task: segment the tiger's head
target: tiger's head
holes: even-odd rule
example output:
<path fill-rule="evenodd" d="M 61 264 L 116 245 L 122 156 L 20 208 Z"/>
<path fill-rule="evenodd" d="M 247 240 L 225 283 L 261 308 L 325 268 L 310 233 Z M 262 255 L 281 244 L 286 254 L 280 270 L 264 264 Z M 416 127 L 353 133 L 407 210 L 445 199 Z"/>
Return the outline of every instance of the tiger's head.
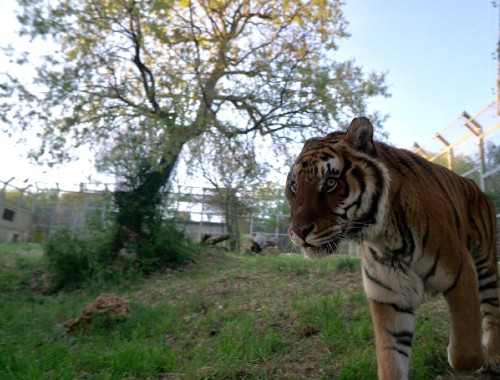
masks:
<path fill-rule="evenodd" d="M 291 210 L 291 220 L 289 228 L 289 234 L 294 245 L 300 248 L 306 256 L 315 258 L 324 256 L 336 251 L 339 242 L 343 240 L 361 240 L 374 236 L 379 232 L 384 221 L 388 195 L 389 181 L 388 171 L 383 163 L 378 160 L 376 146 L 373 140 L 373 126 L 366 117 L 354 118 L 346 132 L 335 132 L 321 138 L 314 138 L 307 141 L 288 174 L 285 193 Z"/>

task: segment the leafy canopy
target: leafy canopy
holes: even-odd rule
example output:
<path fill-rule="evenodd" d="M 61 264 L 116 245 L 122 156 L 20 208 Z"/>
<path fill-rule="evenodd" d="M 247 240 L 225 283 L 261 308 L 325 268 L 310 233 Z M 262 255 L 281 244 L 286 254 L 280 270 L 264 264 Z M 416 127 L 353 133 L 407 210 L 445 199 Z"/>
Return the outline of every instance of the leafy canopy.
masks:
<path fill-rule="evenodd" d="M 40 149 L 33 153 L 36 158 L 59 162 L 68 159 L 72 148 L 86 144 L 115 166 L 121 174 L 146 166 L 158 170 L 176 160 L 184 144 L 210 132 L 210 138 L 201 138 L 199 142 L 232 139 L 239 142 L 238 136 L 271 136 L 279 149 L 285 148 L 294 132 L 309 133 L 313 130 L 330 131 L 331 125 L 366 112 L 366 98 L 386 93 L 383 74 L 365 73 L 352 61 L 338 62 L 334 58 L 339 41 L 348 35 L 339 0 L 35 0 L 19 0 L 21 35 L 29 36 L 35 44 L 42 39 L 53 41 L 53 47 L 36 66 L 35 78 L 27 81 L 22 76 L 8 75 L 1 87 L 3 98 L 0 108 L 6 121 L 22 130 L 31 130 L 35 125 L 40 139 Z M 17 60 L 19 64 L 31 64 L 29 57 Z M 109 170 L 111 165 L 105 164 L 101 168 Z"/>

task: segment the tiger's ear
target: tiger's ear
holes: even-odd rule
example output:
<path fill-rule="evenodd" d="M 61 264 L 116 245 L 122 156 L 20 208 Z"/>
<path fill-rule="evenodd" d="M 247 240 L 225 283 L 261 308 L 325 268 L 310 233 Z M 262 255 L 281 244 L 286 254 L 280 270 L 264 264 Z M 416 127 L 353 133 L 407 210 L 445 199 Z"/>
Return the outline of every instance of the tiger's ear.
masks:
<path fill-rule="evenodd" d="M 377 155 L 373 139 L 373 132 L 374 134 L 373 126 L 367 117 L 359 117 L 353 119 L 350 124 L 345 135 L 344 140 L 354 148 L 365 153 L 375 156 Z"/>
<path fill-rule="evenodd" d="M 305 142 L 303 147 L 305 147 L 311 143 L 315 141 L 320 140 L 320 138 L 318 137 L 314 137 L 307 139 Z"/>

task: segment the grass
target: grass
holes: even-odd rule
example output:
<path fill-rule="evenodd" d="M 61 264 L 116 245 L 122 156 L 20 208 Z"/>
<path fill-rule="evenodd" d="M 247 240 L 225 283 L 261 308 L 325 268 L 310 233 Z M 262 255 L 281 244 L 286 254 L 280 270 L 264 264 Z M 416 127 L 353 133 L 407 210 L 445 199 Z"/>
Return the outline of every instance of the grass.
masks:
<path fill-rule="evenodd" d="M 161 273 L 149 278 L 109 288 L 92 288 L 46 296 L 41 291 L 43 259 L 39 246 L 2 244 L 0 248 L 0 379 L 351 379 L 376 379 L 376 367 L 370 316 L 362 290 L 358 259 L 338 257 L 317 262 L 294 256 L 266 257 L 229 254 L 212 249 L 199 255 L 197 262 L 181 271 Z M 410 379 L 430 379 L 446 373 L 447 315 L 441 299 L 435 299 L 421 310 L 414 343 Z M 62 323 L 73 317 L 101 292 L 118 293 L 130 300 L 130 315 L 123 322 L 93 326 L 80 332 L 67 334 Z"/>

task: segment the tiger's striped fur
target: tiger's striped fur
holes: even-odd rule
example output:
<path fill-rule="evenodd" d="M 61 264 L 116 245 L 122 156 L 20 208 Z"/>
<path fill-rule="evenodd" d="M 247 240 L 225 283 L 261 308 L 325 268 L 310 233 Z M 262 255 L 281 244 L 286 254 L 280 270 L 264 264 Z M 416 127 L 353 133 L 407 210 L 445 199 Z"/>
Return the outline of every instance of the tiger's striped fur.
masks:
<path fill-rule="evenodd" d="M 379 378 L 384 380 L 407 379 L 409 369 L 416 308 L 422 303 L 427 290 L 444 294 L 450 309 L 451 323 L 448 357 L 451 367 L 459 371 L 471 371 L 487 365 L 490 370 L 498 370 L 500 361 L 500 330 L 495 215 L 493 203 L 471 180 L 462 177 L 411 152 L 373 141 L 373 126 L 367 118 L 355 118 L 345 133 L 337 132 L 307 141 L 292 167 L 287 179 L 286 194 L 291 209 L 290 238 L 308 257 L 317 258 L 333 253 L 341 240 L 348 239 L 358 241 L 362 265 L 363 284 L 368 299 L 374 327 Z"/>

